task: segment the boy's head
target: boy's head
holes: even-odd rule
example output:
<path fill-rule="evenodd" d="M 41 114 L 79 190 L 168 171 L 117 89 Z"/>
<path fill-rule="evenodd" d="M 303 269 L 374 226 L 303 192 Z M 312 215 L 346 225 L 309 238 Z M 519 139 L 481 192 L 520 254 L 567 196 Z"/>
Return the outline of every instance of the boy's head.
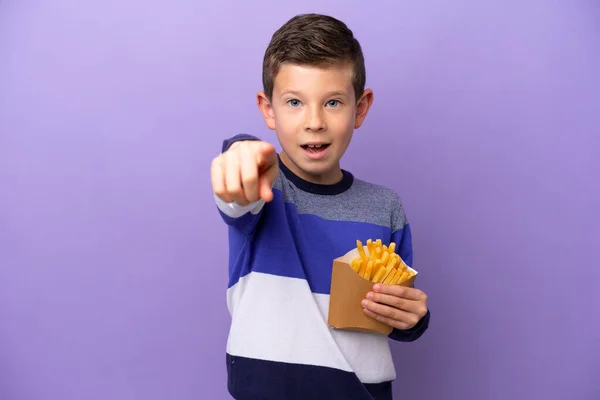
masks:
<path fill-rule="evenodd" d="M 329 16 L 314 14 L 305 14 L 294 17 L 275 32 L 265 53 L 263 64 L 263 79 L 264 91 L 258 93 L 257 101 L 268 127 L 277 131 L 278 138 L 283 150 L 281 156 L 285 165 L 302 178 L 317 183 L 330 184 L 339 181 L 342 177 L 339 162 L 350 142 L 354 129 L 360 127 L 373 100 L 373 91 L 364 89 L 366 77 L 362 48 L 350 29 L 342 22 Z"/>

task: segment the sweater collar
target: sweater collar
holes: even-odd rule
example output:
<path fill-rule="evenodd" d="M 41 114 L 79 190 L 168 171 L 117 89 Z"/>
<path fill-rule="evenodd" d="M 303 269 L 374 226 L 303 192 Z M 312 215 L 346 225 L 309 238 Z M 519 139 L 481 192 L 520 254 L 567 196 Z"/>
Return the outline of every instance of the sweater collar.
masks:
<path fill-rule="evenodd" d="M 287 168 L 278 155 L 279 167 L 288 180 L 292 182 L 295 186 L 304 191 L 315 194 L 324 195 L 335 195 L 343 193 L 352 186 L 354 179 L 353 175 L 349 172 L 342 169 L 343 176 L 341 180 L 333 184 L 319 184 L 308 181 L 296 175 L 288 168 Z"/>

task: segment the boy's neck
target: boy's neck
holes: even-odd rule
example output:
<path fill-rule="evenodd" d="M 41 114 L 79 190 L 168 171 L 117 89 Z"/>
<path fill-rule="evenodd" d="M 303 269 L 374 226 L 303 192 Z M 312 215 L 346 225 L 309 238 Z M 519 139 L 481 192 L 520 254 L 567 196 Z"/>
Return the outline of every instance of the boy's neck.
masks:
<path fill-rule="evenodd" d="M 344 170 L 340 170 L 341 179 L 337 179 L 334 183 L 330 184 L 315 183 L 305 179 L 288 167 L 288 165 L 293 165 L 288 158 L 285 162 L 286 157 L 284 153 L 281 153 L 278 160 L 281 171 L 291 183 L 301 190 L 310 193 L 320 195 L 337 195 L 346 192 L 353 185 L 354 179 L 353 175 L 349 172 Z"/>

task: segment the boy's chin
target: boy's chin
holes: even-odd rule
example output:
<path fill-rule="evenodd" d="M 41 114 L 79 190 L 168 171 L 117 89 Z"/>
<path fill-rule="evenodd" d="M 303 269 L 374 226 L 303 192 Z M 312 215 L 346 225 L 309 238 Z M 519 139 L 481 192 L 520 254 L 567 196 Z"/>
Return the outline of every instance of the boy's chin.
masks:
<path fill-rule="evenodd" d="M 312 181 L 316 183 L 336 183 L 332 181 L 337 181 L 339 177 L 337 176 L 340 174 L 340 170 L 333 165 L 333 166 L 329 163 L 319 166 L 310 165 L 308 162 L 309 165 L 301 165 L 299 166 L 302 171 L 305 175 L 309 176 Z"/>

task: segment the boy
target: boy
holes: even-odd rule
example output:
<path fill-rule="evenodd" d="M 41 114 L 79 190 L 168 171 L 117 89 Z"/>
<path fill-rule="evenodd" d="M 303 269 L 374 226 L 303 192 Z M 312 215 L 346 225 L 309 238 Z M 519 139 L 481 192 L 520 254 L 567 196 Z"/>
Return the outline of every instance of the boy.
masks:
<path fill-rule="evenodd" d="M 425 294 L 417 289 L 377 283 L 363 301 L 364 313 L 395 328 L 390 335 L 335 330 L 327 324 L 332 260 L 356 246 L 356 240 L 380 239 L 385 243 L 395 242 L 397 252 L 408 265 L 412 265 L 411 234 L 400 199 L 393 191 L 355 178 L 340 166 L 340 160 L 349 145 L 354 129 L 361 127 L 373 100 L 373 92 L 365 88 L 364 61 L 360 45 L 345 24 L 328 16 L 309 14 L 293 17 L 274 34 L 264 56 L 263 71 L 264 91 L 258 93 L 257 104 L 269 129 L 275 130 L 283 152 L 277 154 L 273 146 L 253 136 L 243 134 L 224 141 L 222 153 L 214 159 L 211 168 L 212 185 L 218 209 L 229 230 L 229 278 L 227 301 L 232 320 L 227 346 L 228 391 L 236 399 L 310 400 L 391 399 L 395 371 L 388 340 L 415 341 L 428 328 L 429 316 Z"/>

